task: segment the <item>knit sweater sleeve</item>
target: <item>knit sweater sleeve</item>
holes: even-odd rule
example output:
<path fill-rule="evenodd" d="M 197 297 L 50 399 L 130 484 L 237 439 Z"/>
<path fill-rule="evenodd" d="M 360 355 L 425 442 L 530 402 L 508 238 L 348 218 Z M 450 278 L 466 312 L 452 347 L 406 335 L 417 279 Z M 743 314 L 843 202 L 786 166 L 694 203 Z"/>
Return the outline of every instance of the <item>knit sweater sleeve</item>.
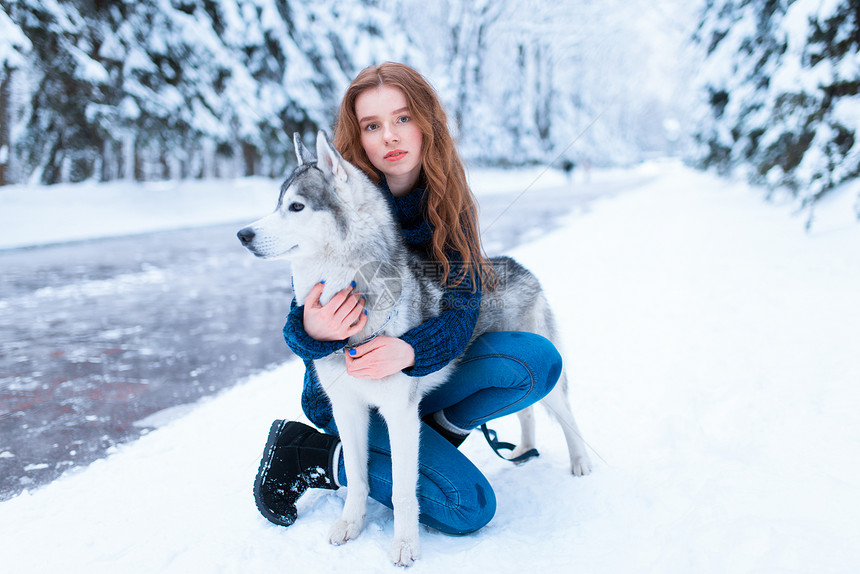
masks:
<path fill-rule="evenodd" d="M 442 298 L 441 313 L 407 332 L 400 337 L 414 348 L 416 364 L 402 371 L 409 376 L 423 376 L 443 368 L 463 352 L 470 341 L 478 318 L 482 293 L 480 285 L 472 292 L 471 282 L 467 280 L 458 286 L 446 288 Z"/>
<path fill-rule="evenodd" d="M 308 361 L 322 358 L 346 346 L 347 339 L 336 341 L 319 341 L 310 337 L 304 329 L 303 320 L 304 305 L 299 306 L 294 298 L 291 304 L 291 309 L 283 330 L 285 340 L 289 348 L 298 356 L 304 360 Z"/>

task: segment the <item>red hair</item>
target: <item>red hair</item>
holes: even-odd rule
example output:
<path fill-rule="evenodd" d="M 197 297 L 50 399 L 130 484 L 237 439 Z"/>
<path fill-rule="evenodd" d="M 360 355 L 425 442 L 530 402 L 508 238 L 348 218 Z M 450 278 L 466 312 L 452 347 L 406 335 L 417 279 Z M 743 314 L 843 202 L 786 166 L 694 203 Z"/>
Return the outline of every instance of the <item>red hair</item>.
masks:
<path fill-rule="evenodd" d="M 349 86 L 342 101 L 334 136 L 334 145 L 345 159 L 363 170 L 375 183 L 379 183 L 379 177 L 361 145 L 361 132 L 355 108 L 356 98 L 365 91 L 385 85 L 398 88 L 405 96 L 411 117 L 422 133 L 422 171 L 425 185 L 426 217 L 433 228 L 431 254 L 442 265 L 444 285 L 448 280 L 451 268 L 445 249 L 450 248 L 462 255 L 463 268 L 449 284 L 458 286 L 468 275 L 476 287 L 476 275 L 482 279 L 486 287 L 492 288 L 495 275 L 482 250 L 478 225 L 478 209 L 476 200 L 466 182 L 465 170 L 447 126 L 447 117 L 435 91 L 425 78 L 412 68 L 403 64 L 389 62 L 363 69 Z"/>

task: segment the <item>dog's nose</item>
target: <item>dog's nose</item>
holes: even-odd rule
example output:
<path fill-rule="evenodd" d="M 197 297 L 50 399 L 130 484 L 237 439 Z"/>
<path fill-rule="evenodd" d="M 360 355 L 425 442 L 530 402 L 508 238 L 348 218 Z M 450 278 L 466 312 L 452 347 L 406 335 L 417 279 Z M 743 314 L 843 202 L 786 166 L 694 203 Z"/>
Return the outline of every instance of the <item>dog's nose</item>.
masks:
<path fill-rule="evenodd" d="M 247 246 L 254 240 L 255 234 L 252 228 L 247 227 L 240 230 L 237 234 L 238 238 L 242 244 L 242 245 Z"/>

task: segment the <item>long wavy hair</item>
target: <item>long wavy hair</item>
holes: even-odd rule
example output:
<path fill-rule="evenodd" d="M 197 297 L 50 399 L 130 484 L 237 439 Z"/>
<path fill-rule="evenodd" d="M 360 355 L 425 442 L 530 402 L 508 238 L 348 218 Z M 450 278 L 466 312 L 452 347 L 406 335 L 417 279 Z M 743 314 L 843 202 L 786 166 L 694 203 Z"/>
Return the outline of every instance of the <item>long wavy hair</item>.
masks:
<path fill-rule="evenodd" d="M 380 179 L 361 144 L 361 132 L 355 108 L 356 98 L 365 91 L 385 85 L 400 89 L 405 96 L 411 117 L 422 133 L 422 173 L 426 211 L 425 216 L 433 229 L 431 255 L 442 267 L 442 283 L 454 286 L 460 285 L 468 275 L 471 280 L 473 291 L 477 286 L 476 278 L 480 278 L 484 287 L 492 289 L 495 283 L 495 274 L 482 249 L 478 224 L 478 208 L 476 200 L 466 181 L 465 170 L 447 126 L 447 117 L 435 91 L 425 78 L 411 67 L 398 63 L 388 62 L 363 69 L 349 86 L 342 101 L 335 130 L 334 145 L 346 160 L 357 166 L 378 184 Z M 452 249 L 462 256 L 462 268 L 451 278 L 451 264 L 446 253 L 446 248 Z"/>

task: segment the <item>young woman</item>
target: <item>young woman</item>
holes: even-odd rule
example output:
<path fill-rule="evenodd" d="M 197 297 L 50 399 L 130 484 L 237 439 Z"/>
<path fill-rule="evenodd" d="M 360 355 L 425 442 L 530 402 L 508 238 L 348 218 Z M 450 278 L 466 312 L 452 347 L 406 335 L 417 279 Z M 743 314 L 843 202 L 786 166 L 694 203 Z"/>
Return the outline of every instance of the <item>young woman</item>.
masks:
<path fill-rule="evenodd" d="M 398 337 L 378 337 L 345 355 L 347 370 L 353 377 L 377 379 L 401 371 L 415 377 L 437 371 L 466 351 L 450 379 L 423 398 L 418 495 L 422 523 L 448 534 L 471 533 L 488 523 L 496 511 L 495 495 L 487 479 L 458 449 L 471 430 L 492 419 L 517 412 L 544 397 L 555 385 L 561 372 L 561 357 L 548 339 L 529 333 L 487 333 L 466 348 L 476 323 L 483 288 L 493 288 L 494 275 L 480 247 L 476 201 L 466 183 L 464 169 L 448 129 L 445 113 L 433 88 L 418 72 L 402 64 L 388 63 L 363 70 L 349 86 L 340 109 L 334 144 L 346 160 L 364 170 L 389 199 L 407 244 L 438 264 L 440 282 L 445 289 L 442 313 Z M 347 338 L 361 330 L 365 321 L 361 294 L 346 288 L 324 305 L 319 304 L 322 285 L 317 285 L 301 306 L 294 300 L 284 330 L 286 343 L 306 364 L 302 403 L 306 416 L 325 433 L 298 422 L 274 421 L 255 483 L 255 498 L 260 512 L 273 523 L 289 526 L 297 518 L 296 501 L 309 488 L 335 488 L 347 486 L 337 431 L 328 400 L 318 383 L 312 361 L 344 348 Z M 387 429 L 380 415 L 371 416 L 368 471 L 371 497 L 391 508 L 391 464 Z"/>

